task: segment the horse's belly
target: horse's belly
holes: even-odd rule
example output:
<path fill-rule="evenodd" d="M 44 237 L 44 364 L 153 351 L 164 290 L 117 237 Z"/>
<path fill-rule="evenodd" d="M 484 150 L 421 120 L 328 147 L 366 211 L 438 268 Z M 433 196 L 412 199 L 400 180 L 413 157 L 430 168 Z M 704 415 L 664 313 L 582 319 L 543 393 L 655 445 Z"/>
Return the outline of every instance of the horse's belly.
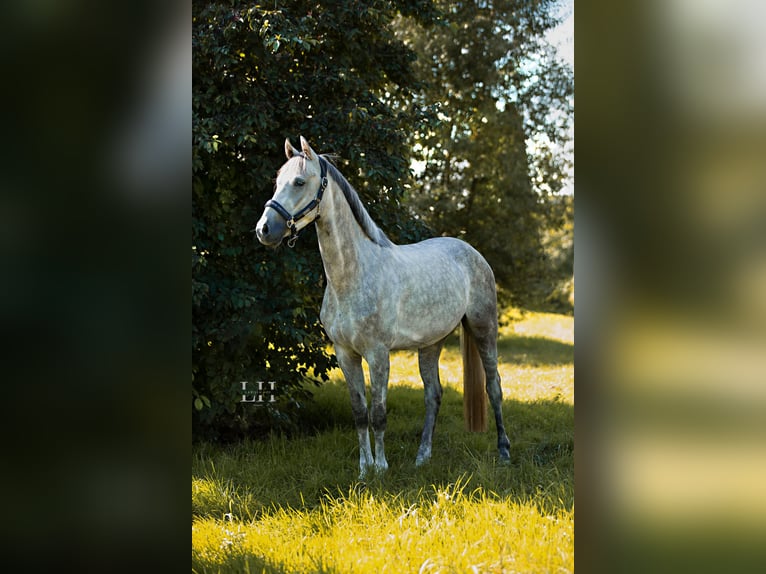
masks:
<path fill-rule="evenodd" d="M 403 350 L 416 349 L 432 345 L 441 340 L 451 333 L 459 323 L 462 316 L 456 316 L 448 318 L 435 318 L 422 315 L 418 317 L 413 317 L 398 323 L 392 337 L 391 349 L 396 350 Z"/>
<path fill-rule="evenodd" d="M 429 281 L 423 281 L 409 289 L 402 289 L 402 295 L 396 303 L 396 328 L 397 337 L 412 339 L 417 342 L 430 344 L 442 339 L 454 329 L 465 314 L 467 307 L 467 290 L 460 277 L 446 273 L 436 277 L 428 277 Z"/>

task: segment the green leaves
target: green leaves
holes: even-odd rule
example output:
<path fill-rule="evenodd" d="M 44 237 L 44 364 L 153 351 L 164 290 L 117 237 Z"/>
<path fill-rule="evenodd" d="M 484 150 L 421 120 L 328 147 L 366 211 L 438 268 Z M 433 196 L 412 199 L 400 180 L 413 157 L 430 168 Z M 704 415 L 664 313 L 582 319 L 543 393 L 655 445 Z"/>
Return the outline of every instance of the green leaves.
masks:
<path fill-rule="evenodd" d="M 194 399 L 193 405 L 196 410 L 200 412 L 204 407 L 211 408 L 211 402 L 209 398 L 203 395 L 200 395 Z"/>

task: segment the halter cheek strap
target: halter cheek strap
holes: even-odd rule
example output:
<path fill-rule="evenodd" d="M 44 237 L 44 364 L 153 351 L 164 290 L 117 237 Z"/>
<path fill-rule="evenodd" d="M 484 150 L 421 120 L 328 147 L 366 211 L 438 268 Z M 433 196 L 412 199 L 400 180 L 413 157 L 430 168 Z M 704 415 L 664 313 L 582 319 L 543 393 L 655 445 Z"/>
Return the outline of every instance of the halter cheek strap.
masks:
<path fill-rule="evenodd" d="M 319 205 L 322 199 L 323 194 L 328 184 L 328 180 L 326 174 L 327 170 L 325 160 L 318 156 L 320 167 L 320 185 L 314 198 L 304 207 L 295 214 L 291 214 L 278 202 L 272 199 L 268 200 L 265 204 L 266 208 L 272 208 L 285 219 L 287 228 L 290 230 L 290 236 L 287 242 L 288 246 L 292 248 L 297 240 L 301 230 L 315 220 L 319 219 Z M 316 215 L 311 219 L 306 219 L 308 215 L 316 210 Z M 305 158 L 304 154 L 299 155 Z"/>

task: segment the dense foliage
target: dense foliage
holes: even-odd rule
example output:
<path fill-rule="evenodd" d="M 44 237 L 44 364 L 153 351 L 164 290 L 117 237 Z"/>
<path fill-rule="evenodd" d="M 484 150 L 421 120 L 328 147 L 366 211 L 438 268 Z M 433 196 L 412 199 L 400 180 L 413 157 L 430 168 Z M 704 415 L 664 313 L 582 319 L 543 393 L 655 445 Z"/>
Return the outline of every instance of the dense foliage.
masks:
<path fill-rule="evenodd" d="M 323 272 L 313 229 L 305 230 L 295 249 L 269 250 L 258 243 L 252 231 L 267 199 L 272 195 L 274 174 L 284 161 L 284 138 L 304 135 L 318 152 L 336 152 L 341 159 L 340 168 L 355 186 L 372 214 L 393 240 L 404 242 L 419 239 L 424 231 L 402 212 L 400 201 L 410 169 L 406 133 L 425 118 L 403 109 L 394 110 L 380 99 L 385 92 L 405 100 L 416 82 L 410 68 L 415 55 L 392 33 L 391 22 L 401 11 L 424 19 L 433 14 L 430 3 L 370 0 L 353 2 L 313 2 L 283 1 L 261 5 L 231 0 L 215 2 L 193 1 L 193 116 L 192 339 L 193 427 L 196 435 L 223 438 L 243 431 L 289 424 L 290 414 L 301 405 L 300 381 L 307 376 L 322 380 L 335 359 L 326 352 L 326 340 L 318 318 L 323 288 Z M 276 381 L 277 408 L 240 404 L 241 382 Z"/>

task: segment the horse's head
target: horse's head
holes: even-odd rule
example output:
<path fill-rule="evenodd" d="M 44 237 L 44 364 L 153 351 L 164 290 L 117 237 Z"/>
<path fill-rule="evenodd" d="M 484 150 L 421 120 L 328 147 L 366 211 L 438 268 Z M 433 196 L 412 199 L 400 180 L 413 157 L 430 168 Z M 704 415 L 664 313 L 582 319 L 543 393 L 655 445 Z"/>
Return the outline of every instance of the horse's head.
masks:
<path fill-rule="evenodd" d="M 316 154 L 305 139 L 301 136 L 301 151 L 294 148 L 288 139 L 285 140 L 285 152 L 288 160 L 278 171 L 274 195 L 266 202 L 264 211 L 256 226 L 256 235 L 263 245 L 276 246 L 286 237 L 290 237 L 288 244 L 293 245 L 299 231 L 316 219 L 319 214 L 319 205 L 327 183 L 325 161 Z"/>

